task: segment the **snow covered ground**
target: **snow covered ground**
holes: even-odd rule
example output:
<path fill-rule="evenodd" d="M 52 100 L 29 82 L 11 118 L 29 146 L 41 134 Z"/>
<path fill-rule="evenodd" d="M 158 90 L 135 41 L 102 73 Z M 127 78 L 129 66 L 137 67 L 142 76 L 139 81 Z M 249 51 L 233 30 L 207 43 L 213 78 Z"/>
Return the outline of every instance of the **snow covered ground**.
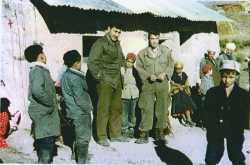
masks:
<path fill-rule="evenodd" d="M 158 164 L 156 165 L 166 164 L 165 162 L 161 161 L 160 157 L 158 157 L 155 149 L 156 145 L 154 144 L 152 139 L 150 137 L 150 142 L 147 144 L 135 144 L 133 139 L 127 143 L 111 143 L 111 147 L 103 147 L 99 145 L 92 140 L 90 146 L 90 158 L 89 163 L 92 164 L 151 164 L 149 165 Z M 204 164 L 204 159 L 206 148 L 206 144 L 205 131 L 197 127 L 191 128 L 184 127 L 179 124 L 177 120 L 171 119 L 173 130 L 173 135 L 167 136 L 168 142 L 168 147 L 179 151 L 186 155 L 193 163 L 195 165 L 199 165 Z M 9 149 L 0 149 L 0 158 L 6 163 L 35 163 L 37 158 L 35 153 L 32 149 L 32 145 L 33 141 L 29 134 L 29 130 L 22 130 L 24 131 L 17 132 L 11 135 L 8 140 L 10 147 Z M 71 164 L 76 162 L 71 159 L 71 152 L 69 148 L 65 146 L 61 145 L 58 150 L 58 155 L 54 159 L 54 163 L 59 164 Z M 245 131 L 245 140 L 243 152 L 247 158 L 248 165 L 249 163 L 249 156 L 250 144 L 250 131 Z M 229 165 L 231 164 L 227 156 L 227 152 L 226 149 L 224 155 L 219 165 Z M 168 155 L 164 155 L 165 159 L 169 160 L 173 159 L 173 155 Z M 19 138 L 22 133 L 22 139 Z"/>

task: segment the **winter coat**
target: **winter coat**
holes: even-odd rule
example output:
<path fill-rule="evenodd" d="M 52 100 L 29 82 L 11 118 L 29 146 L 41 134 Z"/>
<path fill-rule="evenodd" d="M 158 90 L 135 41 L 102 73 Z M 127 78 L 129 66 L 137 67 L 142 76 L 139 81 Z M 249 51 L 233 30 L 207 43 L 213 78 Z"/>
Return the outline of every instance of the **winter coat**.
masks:
<path fill-rule="evenodd" d="M 201 70 L 202 70 L 203 65 L 208 64 L 211 66 L 212 70 L 212 75 L 215 86 L 219 85 L 220 83 L 220 78 L 219 65 L 217 61 L 218 60 L 210 60 L 207 56 L 207 54 L 205 54 L 200 63 L 200 77 L 201 79 L 204 75 Z"/>
<path fill-rule="evenodd" d="M 108 34 L 101 38 L 96 41 L 93 45 L 90 51 L 90 54 L 88 60 L 88 68 L 95 79 L 100 82 L 103 81 L 110 84 L 112 87 L 116 88 L 121 81 L 121 77 L 120 70 L 122 66 L 123 66 L 125 61 L 119 41 L 114 42 L 110 39 L 109 32 Z"/>
<path fill-rule="evenodd" d="M 88 93 L 88 88 L 86 80 L 84 74 L 79 71 L 78 71 L 71 69 L 67 69 L 65 73 L 63 75 L 61 81 L 61 86 L 64 99 L 66 106 L 66 116 L 71 119 L 76 119 L 81 115 L 89 115 L 93 109 L 92 103 L 90 97 Z"/>
<path fill-rule="evenodd" d="M 134 76 L 134 75 L 136 71 L 134 67 L 132 68 L 126 68 L 122 67 L 121 69 L 121 73 L 123 78 L 123 83 L 122 98 L 125 99 L 132 99 L 130 98 L 134 99 L 139 97 L 139 90 L 138 88 L 136 78 L 138 77 Z"/>
<path fill-rule="evenodd" d="M 207 140 L 216 140 L 223 137 L 233 137 L 237 138 L 243 134 L 244 130 L 247 126 L 248 115 L 250 107 L 250 100 L 249 93 L 240 87 L 236 84 L 234 84 L 233 90 L 228 98 L 226 97 L 226 93 L 225 89 L 222 85 L 214 87 L 208 90 L 205 101 L 205 125 L 207 129 Z"/>
<path fill-rule="evenodd" d="M 138 55 L 136 62 L 136 68 L 143 83 L 143 84 L 147 82 L 148 82 L 149 77 L 154 74 L 155 75 L 157 76 L 162 73 L 165 73 L 169 81 L 171 79 L 174 67 L 174 61 L 171 55 L 171 51 L 166 46 L 162 45 L 160 45 L 159 48 L 159 54 L 156 58 L 152 57 L 151 48 L 149 47 L 147 47 L 139 52 Z"/>
<path fill-rule="evenodd" d="M 44 67 L 44 66 L 36 64 L 35 66 L 31 67 L 31 69 L 29 75 L 29 95 L 28 93 L 30 103 L 29 105 L 28 112 L 30 117 L 32 121 L 32 132 L 34 136 L 35 139 L 38 139 L 53 136 L 59 136 L 60 134 L 60 121 L 58 112 L 58 108 L 56 100 L 56 93 L 53 81 L 50 75 L 50 74 L 49 70 Z"/>

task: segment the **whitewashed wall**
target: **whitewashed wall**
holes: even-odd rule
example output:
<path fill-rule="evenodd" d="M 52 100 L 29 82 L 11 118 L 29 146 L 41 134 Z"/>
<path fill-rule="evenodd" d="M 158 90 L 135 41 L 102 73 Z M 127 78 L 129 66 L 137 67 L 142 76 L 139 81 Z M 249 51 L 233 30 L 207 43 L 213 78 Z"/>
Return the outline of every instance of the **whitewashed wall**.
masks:
<path fill-rule="evenodd" d="M 218 56 L 220 51 L 219 42 L 219 38 L 218 34 L 212 33 L 198 33 L 200 34 L 195 34 L 180 46 L 181 52 L 180 56 L 178 58 L 180 62 L 181 60 L 184 64 L 184 71 L 188 74 L 189 78 L 189 81 L 190 85 L 195 85 L 197 81 L 199 78 L 199 67 L 201 58 L 204 57 L 204 53 L 206 53 L 208 49 L 212 49 L 216 51 L 216 57 Z"/>
<path fill-rule="evenodd" d="M 28 63 L 24 60 L 23 53 L 25 48 L 34 42 L 43 43 L 44 45 L 44 51 L 47 56 L 48 62 L 48 66 L 51 72 L 52 78 L 55 79 L 58 71 L 62 64 L 62 56 L 67 50 L 76 49 L 82 53 L 82 38 L 80 34 L 51 34 L 48 29 L 43 19 L 39 13 L 28 0 L 1 0 L 1 28 L 0 65 L 0 80 L 4 81 L 6 86 L 0 85 L 0 97 L 4 96 L 10 98 L 12 103 L 11 108 L 21 110 L 24 114 L 25 118 L 21 121 L 21 127 L 30 127 L 30 122 L 27 116 L 27 98 L 28 76 Z"/>

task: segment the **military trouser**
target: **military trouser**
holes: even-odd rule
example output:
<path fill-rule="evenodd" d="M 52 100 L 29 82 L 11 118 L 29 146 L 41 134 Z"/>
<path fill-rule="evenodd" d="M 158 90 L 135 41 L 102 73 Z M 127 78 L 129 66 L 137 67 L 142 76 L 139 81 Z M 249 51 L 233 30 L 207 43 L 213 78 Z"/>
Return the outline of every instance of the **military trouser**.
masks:
<path fill-rule="evenodd" d="M 47 137 L 39 139 L 36 139 L 35 142 L 37 153 L 38 159 L 38 163 L 41 164 L 49 164 L 53 162 L 53 155 L 55 144 L 55 137 L 51 136 L 52 137 Z"/>
<path fill-rule="evenodd" d="M 108 126 L 109 134 L 110 138 L 116 138 L 121 136 L 121 132 L 122 114 L 122 109 L 121 92 L 122 94 L 121 84 L 118 85 L 117 88 L 113 88 L 109 83 L 103 82 L 101 82 L 97 84 L 98 103 L 97 104 L 97 115 L 96 120 L 97 138 L 98 140 L 102 140 L 107 138 L 107 128 Z"/>
<path fill-rule="evenodd" d="M 91 137 L 91 131 L 92 133 L 91 124 L 91 115 L 89 114 L 82 114 L 84 115 L 80 115 L 77 119 L 73 119 L 73 123 L 75 132 L 75 146 L 74 144 L 75 150 L 75 154 L 76 162 L 80 164 L 85 164 L 87 159 L 88 151 L 88 147 Z"/>
<path fill-rule="evenodd" d="M 167 127 L 168 113 L 169 99 L 169 85 L 168 81 L 162 81 L 164 82 L 145 83 L 142 88 L 142 92 L 139 99 L 139 107 L 141 111 L 141 121 L 139 129 L 142 131 L 148 131 L 152 129 L 153 125 L 154 113 L 156 118 L 156 123 L 155 128 L 158 129 L 166 129 Z"/>

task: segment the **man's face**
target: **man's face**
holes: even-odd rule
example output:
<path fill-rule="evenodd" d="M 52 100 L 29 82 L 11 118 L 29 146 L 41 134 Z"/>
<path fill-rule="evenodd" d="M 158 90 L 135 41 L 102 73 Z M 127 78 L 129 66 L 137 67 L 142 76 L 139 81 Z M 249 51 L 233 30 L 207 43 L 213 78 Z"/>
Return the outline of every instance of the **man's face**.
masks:
<path fill-rule="evenodd" d="M 232 54 L 234 51 L 235 50 L 230 49 L 226 49 L 227 54 L 232 55 Z"/>
<path fill-rule="evenodd" d="M 115 28 L 117 27 L 112 27 L 110 30 L 110 36 L 111 40 L 115 42 L 118 41 L 119 37 L 121 33 L 121 29 Z"/>
<path fill-rule="evenodd" d="M 177 74 L 178 74 L 182 73 L 183 69 L 183 67 L 182 66 L 178 66 L 174 68 L 176 69 L 175 70 Z"/>
<path fill-rule="evenodd" d="M 221 76 L 221 80 L 225 88 L 226 86 L 226 88 L 229 87 L 234 84 L 234 83 L 236 79 L 236 72 L 234 71 L 230 71 L 226 72 L 223 72 Z"/>
<path fill-rule="evenodd" d="M 154 49 L 154 48 L 158 47 L 159 43 L 159 35 L 150 34 L 149 39 L 149 46 Z"/>
<path fill-rule="evenodd" d="M 210 59 L 214 59 L 215 53 L 214 51 L 208 51 L 208 58 Z"/>

